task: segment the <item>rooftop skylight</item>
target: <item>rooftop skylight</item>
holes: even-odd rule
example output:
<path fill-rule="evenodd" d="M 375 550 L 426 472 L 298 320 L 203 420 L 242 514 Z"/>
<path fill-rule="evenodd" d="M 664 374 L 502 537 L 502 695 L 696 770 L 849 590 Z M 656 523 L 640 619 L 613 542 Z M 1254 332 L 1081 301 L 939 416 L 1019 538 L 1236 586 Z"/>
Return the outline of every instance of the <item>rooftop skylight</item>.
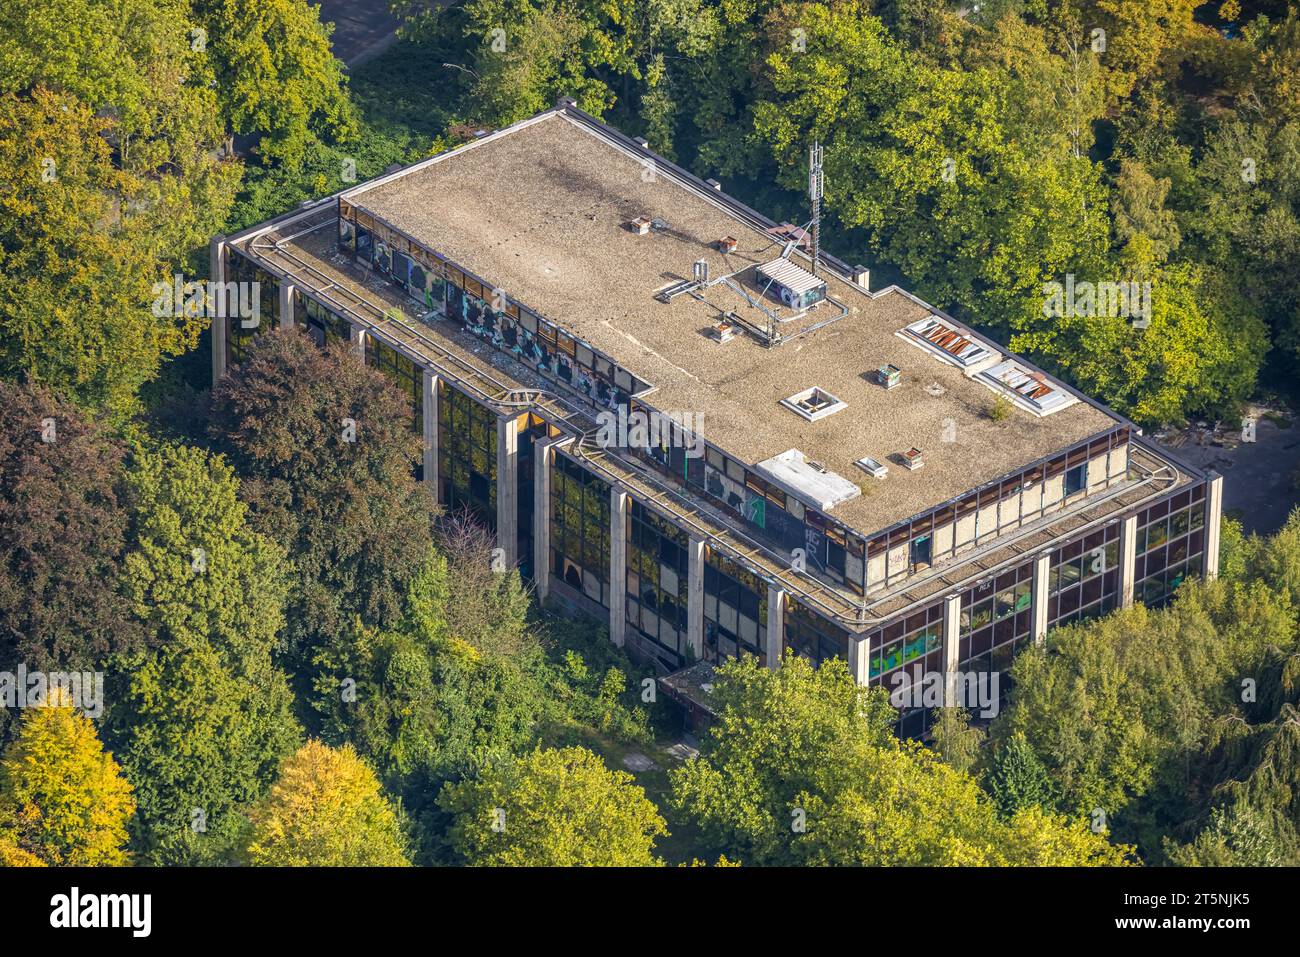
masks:
<path fill-rule="evenodd" d="M 977 378 L 998 391 L 1008 394 L 1017 405 L 1039 416 L 1044 416 L 1075 404 L 1079 400 L 1041 373 L 1032 371 L 1013 360 L 1008 360 L 980 373 Z"/>
<path fill-rule="evenodd" d="M 994 357 L 993 353 L 967 333 L 938 316 L 932 315 L 906 327 L 899 334 L 930 352 L 949 362 L 968 369 Z"/>
<path fill-rule="evenodd" d="M 782 400 L 780 404 L 810 421 L 816 421 L 846 408 L 847 404 L 825 390 L 815 386 Z"/>

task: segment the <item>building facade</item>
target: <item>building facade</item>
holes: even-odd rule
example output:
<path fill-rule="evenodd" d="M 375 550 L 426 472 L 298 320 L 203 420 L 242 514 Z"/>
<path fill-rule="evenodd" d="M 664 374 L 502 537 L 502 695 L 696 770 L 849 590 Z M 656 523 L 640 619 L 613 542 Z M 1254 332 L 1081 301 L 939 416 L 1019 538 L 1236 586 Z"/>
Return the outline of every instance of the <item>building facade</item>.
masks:
<path fill-rule="evenodd" d="M 814 661 L 844 658 L 859 683 L 897 688 L 931 682 L 952 691 L 971 676 L 1005 673 L 1015 652 L 1055 627 L 1140 601 L 1160 605 L 1190 576 L 1216 575 L 1222 479 L 1190 468 L 1144 440 L 1138 427 L 896 286 L 871 292 L 869 272 L 810 249 L 805 231 L 767 219 L 562 100 L 556 109 L 211 244 L 213 280 L 261 283 L 259 319 L 213 319 L 213 379 L 242 357 L 252 336 L 274 325 L 299 328 L 320 344 L 348 343 L 411 397 L 413 429 L 424 437 L 421 475 L 444 508 L 466 510 L 495 531 L 500 549 L 546 600 L 608 621 L 611 640 L 666 674 L 748 653 L 772 667 L 788 649 Z M 927 707 L 902 709 L 901 732 L 924 734 Z"/>

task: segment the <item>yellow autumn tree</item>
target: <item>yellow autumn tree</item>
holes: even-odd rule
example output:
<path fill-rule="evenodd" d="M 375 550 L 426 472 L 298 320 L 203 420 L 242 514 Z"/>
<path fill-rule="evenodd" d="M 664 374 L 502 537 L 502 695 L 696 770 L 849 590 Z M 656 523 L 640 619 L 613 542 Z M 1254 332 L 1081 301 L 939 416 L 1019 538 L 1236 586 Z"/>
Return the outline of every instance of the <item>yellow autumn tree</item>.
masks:
<path fill-rule="evenodd" d="M 59 866 L 118 866 L 130 863 L 125 847 L 128 838 L 127 823 L 136 809 L 130 787 L 112 756 L 104 751 L 92 722 L 63 699 L 57 698 L 26 713 L 17 734 L 0 760 L 0 858 L 6 865 L 37 862 Z"/>
<path fill-rule="evenodd" d="M 349 744 L 335 750 L 313 739 L 282 763 L 277 781 L 266 796 L 251 809 L 246 861 L 254 866 L 410 866 L 400 816 L 384 796 L 374 773 Z"/>

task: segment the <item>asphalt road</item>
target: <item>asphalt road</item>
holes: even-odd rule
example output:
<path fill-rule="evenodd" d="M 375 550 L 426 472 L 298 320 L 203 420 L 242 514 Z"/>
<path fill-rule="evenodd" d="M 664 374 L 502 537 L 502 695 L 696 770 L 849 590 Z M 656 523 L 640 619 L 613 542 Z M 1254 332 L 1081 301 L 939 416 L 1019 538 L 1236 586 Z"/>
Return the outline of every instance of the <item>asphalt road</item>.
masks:
<path fill-rule="evenodd" d="M 1175 454 L 1202 468 L 1218 471 L 1224 478 L 1224 511 L 1238 514 L 1246 531 L 1267 534 L 1274 532 L 1284 524 L 1291 510 L 1300 504 L 1300 490 L 1295 485 L 1300 472 L 1300 423 L 1292 423 L 1289 428 L 1281 428 L 1270 420 L 1261 418 L 1257 422 L 1254 442 L 1242 442 L 1234 448 L 1198 443 L 1196 438 L 1171 449 Z"/>
<path fill-rule="evenodd" d="M 321 20 L 334 23 L 332 42 L 335 54 L 349 67 L 354 67 L 383 52 L 394 40 L 400 21 L 390 13 L 388 0 L 320 0 Z"/>

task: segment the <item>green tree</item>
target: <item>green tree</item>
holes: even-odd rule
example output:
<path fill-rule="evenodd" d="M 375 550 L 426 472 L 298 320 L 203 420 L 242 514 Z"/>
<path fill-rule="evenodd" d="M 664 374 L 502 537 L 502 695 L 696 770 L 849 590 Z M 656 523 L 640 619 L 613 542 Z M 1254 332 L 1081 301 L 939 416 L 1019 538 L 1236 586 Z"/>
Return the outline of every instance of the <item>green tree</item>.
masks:
<path fill-rule="evenodd" d="M 1097 168 L 1086 158 L 1091 136 L 1075 138 L 1039 102 L 1039 90 L 1066 88 L 1072 65 L 1048 52 L 1041 39 L 1007 39 L 1015 53 L 989 56 L 1018 62 L 1031 51 L 1037 58 L 1034 68 L 943 69 L 924 62 L 893 41 L 863 3 L 803 6 L 798 22 L 808 33 L 806 53 L 784 46 L 767 57 L 772 91 L 754 107 L 754 134 L 771 148 L 790 188 L 803 181 L 807 144 L 816 137 L 824 143 L 828 206 L 844 226 L 864 230 L 876 251 L 932 301 L 966 310 L 987 325 L 1004 325 L 1028 300 L 1042 304 L 1042 283 L 1069 271 L 1081 272 L 1104 253 L 1108 231 L 1104 192 Z"/>
<path fill-rule="evenodd" d="M 54 700 L 29 710 L 23 717 L 18 733 L 0 759 L 0 843 L 7 842 L 18 850 L 9 852 L 14 856 L 31 855 L 44 863 L 57 866 L 114 866 L 127 864 L 127 824 L 135 809 L 131 789 L 111 755 L 104 752 L 91 720 L 62 701 Z"/>
<path fill-rule="evenodd" d="M 444 783 L 454 781 L 488 761 L 508 758 L 535 743 L 542 722 L 560 724 L 587 717 L 581 706 L 589 699 L 561 680 L 543 658 L 535 641 L 515 653 L 484 652 L 449 633 L 450 592 L 447 557 L 432 551 L 408 585 L 405 616 L 395 626 L 381 630 L 356 621 L 352 627 L 322 644 L 313 655 L 310 702 L 321 737 L 329 744 L 350 742 L 376 769 L 385 788 L 400 797 L 415 826 L 422 861 L 442 863 L 448 858 L 444 837 L 450 818 L 433 803 Z"/>
<path fill-rule="evenodd" d="M 279 776 L 267 795 L 252 807 L 245 855 L 248 863 L 255 866 L 408 866 L 406 840 L 398 811 L 386 800 L 372 771 L 348 745 L 334 750 L 316 741 L 310 741 L 281 764 Z"/>
<path fill-rule="evenodd" d="M 1265 820 L 1248 806 L 1236 805 L 1229 808 L 1214 808 L 1211 812 L 1210 821 L 1191 844 L 1169 848 L 1168 855 L 1170 863 L 1176 866 L 1239 867 L 1270 867 L 1285 864 L 1285 854 L 1273 830 Z"/>
<path fill-rule="evenodd" d="M 343 64 L 333 55 L 329 40 L 333 25 L 321 24 L 320 9 L 302 0 L 193 0 L 193 14 L 206 33 L 204 46 L 227 127 L 235 133 L 261 134 L 257 149 L 266 159 L 279 160 L 295 170 L 301 166 L 306 152 L 321 139 L 346 140 L 356 134 L 357 117 L 347 94 Z"/>
<path fill-rule="evenodd" d="M 222 137 L 213 91 L 200 79 L 187 36 L 189 12 L 186 0 L 70 0 L 66 3 L 16 6 L 0 23 L 0 174 L 7 186 L 0 210 L 0 375 L 25 378 L 60 389 L 82 406 L 123 420 L 137 409 L 137 389 L 155 376 L 162 361 L 194 347 L 205 320 L 171 311 L 154 316 L 155 282 L 171 286 L 180 259 L 218 230 L 231 204 L 240 166 L 219 156 L 216 149 Z"/>
<path fill-rule="evenodd" d="M 1115 192 L 1112 198 L 1112 209 L 1115 237 L 1121 243 L 1127 243 L 1136 235 L 1144 236 L 1151 240 L 1153 256 L 1162 262 L 1178 247 L 1181 237 L 1174 212 L 1166 207 L 1166 202 L 1171 183 L 1169 179 L 1156 179 L 1137 160 L 1127 159 L 1121 162 L 1120 170 L 1115 180 Z"/>
<path fill-rule="evenodd" d="M 379 371 L 364 365 L 351 348 L 319 349 L 297 330 L 271 330 L 256 338 L 246 358 L 215 389 L 212 433 L 242 478 L 255 528 L 284 545 L 296 569 L 297 584 L 287 611 L 286 645 L 306 670 L 313 644 L 344 633 L 356 616 L 376 627 L 392 626 L 402 617 L 406 584 L 420 568 L 431 547 L 433 499 L 412 474 L 420 454 L 420 439 L 410 431 L 411 402 Z"/>
<path fill-rule="evenodd" d="M 531 600 L 516 569 L 507 569 L 498 561 L 495 534 L 464 514 L 452 516 L 439 530 L 438 544 L 445 557 L 441 564 L 445 580 L 443 587 L 454 599 L 443 604 L 442 615 L 447 633 L 488 654 L 511 656 L 523 653 L 534 643 L 527 618 Z"/>
<path fill-rule="evenodd" d="M 969 713 L 959 707 L 943 707 L 935 710 L 933 724 L 931 728 L 931 746 L 944 763 L 961 772 L 973 772 L 979 763 L 984 739 L 984 732 L 971 724 Z"/>
<path fill-rule="evenodd" d="M 713 690 L 719 718 L 702 739 L 700 756 L 671 771 L 673 806 L 689 813 L 703 831 L 710 848 L 755 865 L 792 863 L 791 816 L 799 795 L 814 791 L 819 770 L 849 763 L 860 751 L 877 748 L 891 737 L 896 715 L 883 694 L 857 687 L 843 662 L 833 661 L 818 668 L 789 653 L 776 671 L 765 669 L 749 658 L 723 665 Z"/>
<path fill-rule="evenodd" d="M 1047 771 L 1022 734 L 1015 734 L 997 751 L 986 776 L 985 786 L 1004 818 L 1010 818 L 1020 811 L 1036 807 L 1051 809 L 1055 803 L 1052 794 L 1052 781 Z"/>
<path fill-rule="evenodd" d="M 125 586 L 138 615 L 158 638 L 161 648 L 141 659 L 120 661 L 128 677 L 109 714 L 125 772 L 134 785 L 139 811 L 134 839 L 138 850 L 154 863 L 200 863 L 223 859 L 230 852 L 240 825 L 237 809 L 265 792 L 282 758 L 298 745 L 301 734 L 292 714 L 292 698 L 285 675 L 272 663 L 271 654 L 281 628 L 288 587 L 283 549 L 249 527 L 237 480 L 221 458 L 191 447 L 164 445 L 156 450 L 138 449 L 128 473 L 134 510 L 134 540 L 125 562 Z"/>
<path fill-rule="evenodd" d="M 489 763 L 474 777 L 445 787 L 439 799 L 440 807 L 456 816 L 449 839 L 467 863 L 484 866 L 650 866 L 660 863 L 653 854 L 654 840 L 668 832 L 664 821 L 629 773 L 608 770 L 599 756 L 581 747 L 537 751 L 522 758 Z"/>
<path fill-rule="evenodd" d="M 701 743 L 700 756 L 671 771 L 673 805 L 691 814 L 712 850 L 760 865 L 914 866 L 1085 865 L 1125 863 L 1130 849 L 1114 846 L 1079 823 L 1034 808 L 1005 822 L 970 774 L 944 763 L 936 753 L 914 741 L 900 741 L 889 732 L 895 715 L 882 692 L 857 688 L 843 663 L 835 660 L 818 668 L 789 653 L 774 673 L 751 660 L 728 663 L 720 668 L 714 692 L 720 715 Z"/>

